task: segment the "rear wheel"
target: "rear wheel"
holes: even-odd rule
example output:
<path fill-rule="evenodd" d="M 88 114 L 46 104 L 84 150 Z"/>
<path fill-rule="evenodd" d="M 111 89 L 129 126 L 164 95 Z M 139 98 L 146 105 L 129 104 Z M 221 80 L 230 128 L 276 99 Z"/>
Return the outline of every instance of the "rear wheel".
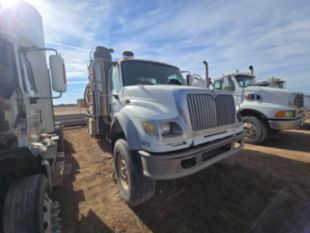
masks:
<path fill-rule="evenodd" d="M 127 142 L 123 139 L 118 139 L 115 144 L 114 149 L 113 157 L 114 161 L 114 165 L 116 173 L 116 178 L 120 191 L 122 198 L 131 206 L 136 206 L 148 200 L 154 195 L 155 191 L 155 181 L 143 175 L 143 170 L 140 158 L 137 152 L 130 151 Z"/>
<path fill-rule="evenodd" d="M 59 204 L 52 201 L 47 180 L 44 175 L 32 175 L 34 176 L 27 177 L 17 181 L 10 187 L 5 200 L 3 212 L 3 233 L 56 233 L 60 232 L 59 206 Z"/>
<path fill-rule="evenodd" d="M 243 118 L 245 135 L 245 139 L 244 137 L 245 142 L 253 144 L 259 144 L 263 143 L 266 139 L 268 135 L 268 129 L 264 122 L 257 118 L 252 116 L 248 116 Z"/>

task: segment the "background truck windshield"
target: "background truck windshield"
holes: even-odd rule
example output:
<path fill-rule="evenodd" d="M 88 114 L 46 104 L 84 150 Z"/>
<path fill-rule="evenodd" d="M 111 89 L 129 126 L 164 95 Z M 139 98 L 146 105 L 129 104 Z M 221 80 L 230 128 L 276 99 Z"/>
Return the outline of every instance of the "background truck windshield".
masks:
<path fill-rule="evenodd" d="M 181 74 L 178 68 L 168 65 L 150 62 L 138 61 L 132 61 L 122 61 L 123 81 L 125 86 L 132 85 L 151 85 L 162 84 L 183 85 L 187 85 Z"/>
<path fill-rule="evenodd" d="M 250 76 L 242 75 L 238 75 L 234 77 L 236 78 L 236 79 L 239 84 L 240 87 L 245 88 L 249 86 L 250 86 L 254 85 L 253 81 L 254 77 Z"/>
<path fill-rule="evenodd" d="M 15 62 L 14 55 L 13 45 L 7 41 L 0 38 L 0 96 L 5 98 L 10 96 L 17 85 L 16 68 Z"/>

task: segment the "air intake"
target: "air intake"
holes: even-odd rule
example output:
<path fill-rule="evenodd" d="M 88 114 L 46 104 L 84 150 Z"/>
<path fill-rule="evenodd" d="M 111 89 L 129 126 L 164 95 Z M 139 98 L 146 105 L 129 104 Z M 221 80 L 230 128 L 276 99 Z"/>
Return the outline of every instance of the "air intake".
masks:
<path fill-rule="evenodd" d="M 134 53 L 131 51 L 124 51 L 123 54 L 123 59 L 126 60 L 133 59 L 134 57 Z"/>

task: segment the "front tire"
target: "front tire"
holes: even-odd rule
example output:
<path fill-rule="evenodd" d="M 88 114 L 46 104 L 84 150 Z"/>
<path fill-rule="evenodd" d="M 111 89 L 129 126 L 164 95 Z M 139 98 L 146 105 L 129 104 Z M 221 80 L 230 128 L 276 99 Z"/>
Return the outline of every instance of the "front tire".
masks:
<path fill-rule="evenodd" d="M 116 173 L 116 178 L 120 191 L 122 198 L 127 202 L 129 206 L 135 206 L 139 205 L 148 200 L 154 195 L 155 191 L 155 181 L 148 177 L 144 176 L 141 161 L 139 155 L 135 152 L 129 150 L 128 143 L 123 139 L 118 139 L 115 144 L 114 149 L 113 157 L 114 161 L 114 165 Z"/>
<path fill-rule="evenodd" d="M 51 233 L 58 232 L 60 229 L 58 216 L 59 212 L 57 203 L 52 202 L 48 182 L 45 176 L 41 175 L 34 175 L 19 180 L 11 185 L 5 199 L 3 211 L 3 233 Z"/>
<path fill-rule="evenodd" d="M 244 137 L 245 142 L 253 144 L 259 144 L 263 143 L 266 139 L 268 135 L 268 129 L 264 122 L 263 122 L 259 119 L 253 116 L 248 116 L 243 118 L 245 135 L 245 139 Z"/>

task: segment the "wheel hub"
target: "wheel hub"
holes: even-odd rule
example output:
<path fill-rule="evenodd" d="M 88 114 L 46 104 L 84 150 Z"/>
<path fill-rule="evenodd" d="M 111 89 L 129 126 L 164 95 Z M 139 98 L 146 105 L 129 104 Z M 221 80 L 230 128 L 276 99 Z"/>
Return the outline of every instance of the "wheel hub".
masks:
<path fill-rule="evenodd" d="M 126 164 L 124 160 L 123 159 L 119 159 L 118 162 L 118 167 L 119 175 L 121 182 L 122 187 L 126 190 L 128 189 L 129 183 L 128 178 L 128 174 Z"/>
<path fill-rule="evenodd" d="M 244 125 L 245 132 L 245 136 L 249 138 L 253 138 L 257 137 L 258 133 L 258 131 L 254 124 L 247 122 L 245 122 Z"/>

